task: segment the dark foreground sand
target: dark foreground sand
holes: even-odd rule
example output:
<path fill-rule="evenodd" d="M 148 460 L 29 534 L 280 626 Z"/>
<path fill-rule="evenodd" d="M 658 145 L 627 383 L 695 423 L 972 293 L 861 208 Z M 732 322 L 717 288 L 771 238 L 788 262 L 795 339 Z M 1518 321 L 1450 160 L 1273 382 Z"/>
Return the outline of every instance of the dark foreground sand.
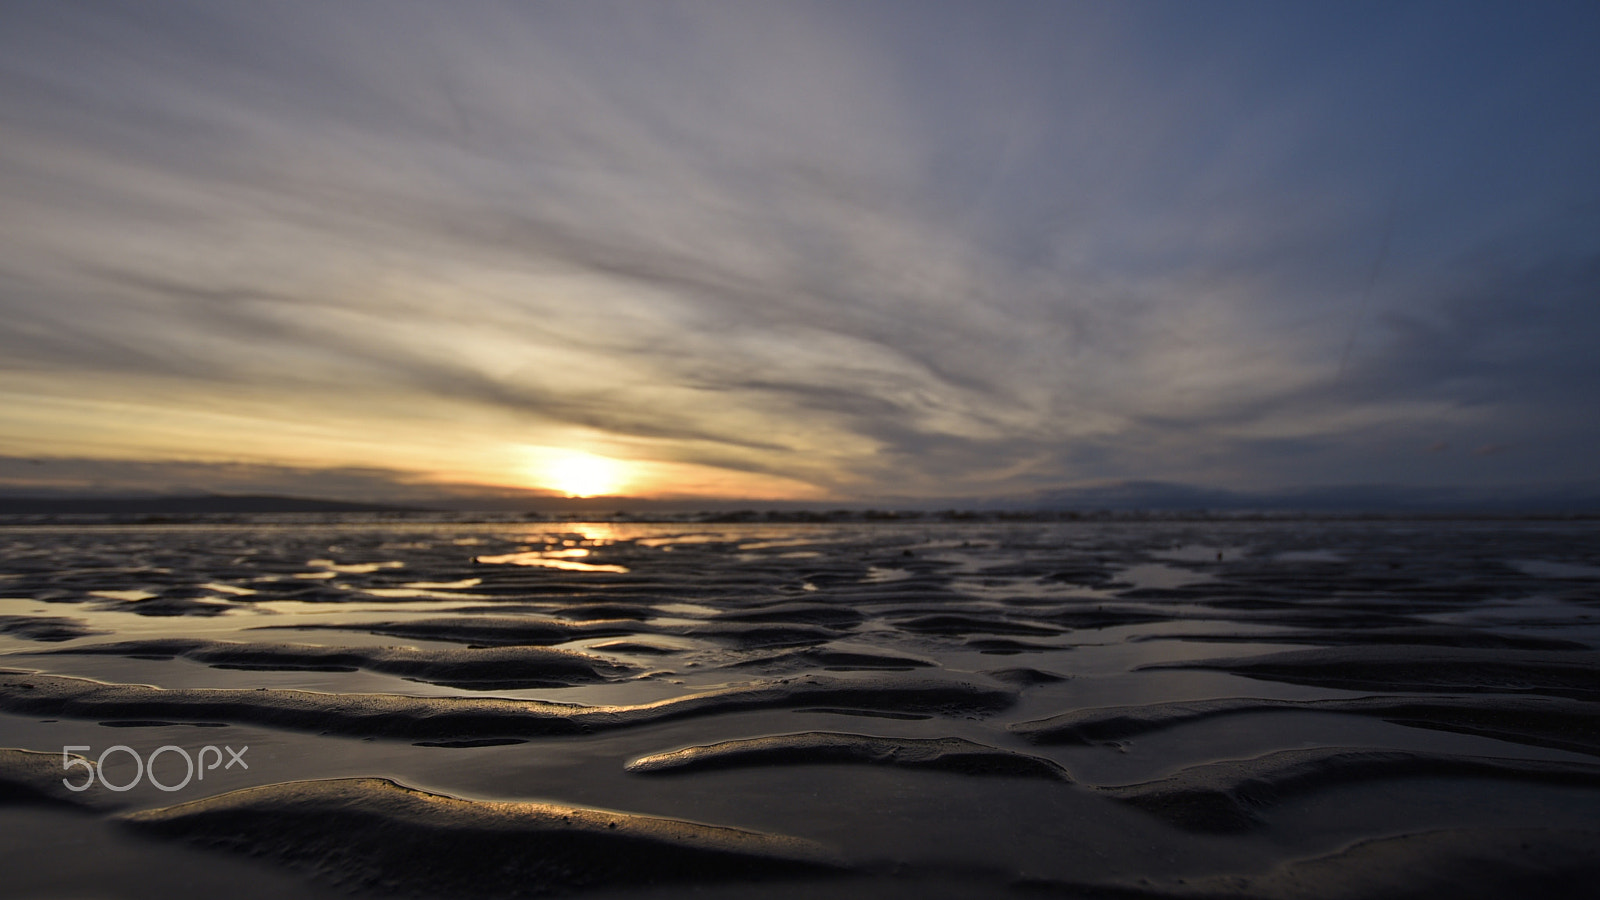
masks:
<path fill-rule="evenodd" d="M 1600 529 L 1590 523 L 1250 523 L 752 526 L 523 526 L 259 522 L 231 525 L 0 529 L 0 748 L 0 897 L 542 896 L 647 897 L 1590 897 L 1600 882 Z"/>

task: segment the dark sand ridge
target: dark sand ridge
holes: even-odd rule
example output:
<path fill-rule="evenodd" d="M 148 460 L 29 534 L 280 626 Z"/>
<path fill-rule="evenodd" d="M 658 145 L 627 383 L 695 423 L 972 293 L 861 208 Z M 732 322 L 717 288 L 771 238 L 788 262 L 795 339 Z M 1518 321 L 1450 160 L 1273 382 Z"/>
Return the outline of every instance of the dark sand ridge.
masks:
<path fill-rule="evenodd" d="M 1213 633 L 1135 635 L 1129 641 L 1173 640 L 1215 643 L 1282 643 L 1326 645 L 1375 645 L 1380 644 L 1466 648 L 1496 648 L 1534 650 L 1589 650 L 1588 644 L 1568 640 L 1520 634 L 1499 633 L 1481 629 L 1442 625 L 1413 625 L 1354 629 L 1332 628 L 1294 631 L 1290 630 L 1241 634 Z"/>
<path fill-rule="evenodd" d="M 1382 897 L 1448 897 L 1464 900 L 1518 896 L 1555 899 L 1589 897 L 1600 878 L 1600 831 L 1567 831 L 1548 829 L 1451 829 L 1363 841 L 1335 854 L 1286 864 L 1265 875 L 1252 878 L 1216 877 L 1198 880 L 1192 887 L 1210 895 L 1317 900 L 1357 900 Z"/>
<path fill-rule="evenodd" d="M 1427 612 L 1445 611 L 1465 602 L 1490 599 L 1525 586 L 1526 578 L 1506 578 L 1451 582 L 1443 586 L 1412 579 L 1359 579 L 1335 573 L 1302 577 L 1287 569 L 1269 568 L 1256 572 L 1228 571 L 1216 573 L 1217 580 L 1172 587 L 1133 587 L 1118 593 L 1125 598 L 1185 600 L 1222 606 L 1240 605 L 1246 608 L 1273 608 L 1308 603 L 1336 603 L 1356 612 L 1380 614 L 1392 610 Z"/>
<path fill-rule="evenodd" d="M 1036 579 L 1088 586 L 1096 586 L 1112 582 L 1115 574 L 1115 567 L 1101 564 L 1086 564 L 1081 558 L 1062 558 L 1058 559 L 1039 559 L 987 566 L 974 573 L 983 578 L 1013 578 Z"/>
<path fill-rule="evenodd" d="M 48 651 L 45 655 L 112 655 L 148 659 L 185 658 L 220 668 L 262 670 L 373 671 L 446 686 L 487 690 L 559 687 L 608 681 L 635 671 L 633 667 L 594 656 L 542 647 L 419 649 L 407 647 L 331 647 L 303 644 L 269 644 L 176 638 L 94 644 Z"/>
<path fill-rule="evenodd" d="M 51 753 L 0 747 L 0 806 L 11 804 L 50 803 L 102 809 L 120 808 L 119 796 L 102 791 L 73 792 L 63 783 L 64 761 L 70 757 L 76 766 L 85 766 L 94 771 L 94 763 L 76 754 Z M 74 773 L 73 778 L 82 779 L 82 773 Z"/>
<path fill-rule="evenodd" d="M 1197 601 L 1193 610 L 1171 612 L 1151 621 L 1182 620 L 1217 621 L 1329 630 L 1356 629 L 1404 628 L 1424 626 L 1429 624 L 1411 614 L 1421 612 L 1404 606 L 1382 611 L 1333 605 L 1319 606 L 1313 601 L 1282 603 L 1227 602 L 1220 600 Z"/>
<path fill-rule="evenodd" d="M 916 668 L 937 667 L 937 663 L 929 660 L 897 655 L 857 652 L 819 648 L 809 648 L 800 650 L 789 650 L 770 655 L 726 664 L 729 669 L 753 668 L 768 672 L 797 671 L 818 668 L 829 670 L 906 670 Z"/>
<path fill-rule="evenodd" d="M 737 648 L 753 649 L 820 645 L 846 636 L 848 632 L 816 625 L 763 623 L 709 622 L 703 625 L 659 626 L 653 630 L 661 634 L 710 640 Z M 649 633 L 650 629 L 641 629 L 641 633 Z"/>
<path fill-rule="evenodd" d="M 911 632 L 929 634 L 963 636 L 973 634 L 984 634 L 1030 636 L 1055 636 L 1063 634 L 1066 629 L 994 616 L 947 612 L 935 614 L 922 615 L 896 621 L 896 627 Z"/>
<path fill-rule="evenodd" d="M 850 628 L 865 622 L 866 616 L 852 606 L 839 603 L 823 603 L 796 601 L 783 602 L 754 605 L 721 612 L 708 618 L 712 622 L 774 623 L 813 625 L 835 628 Z"/>
<path fill-rule="evenodd" d="M 599 886 L 820 877 L 846 871 L 835 852 L 803 839 L 656 817 L 548 803 L 471 801 L 415 790 L 388 779 L 350 778 L 284 783 L 245 789 L 169 807 L 119 815 L 114 819 L 134 832 L 267 858 L 345 889 L 407 894 L 466 896 L 533 896 Z M 60 755 L 0 748 L 0 804 L 51 803 L 101 812 L 116 810 L 118 804 L 102 791 L 70 792 L 62 785 Z"/>
<path fill-rule="evenodd" d="M 0 634 L 7 634 L 23 639 L 44 642 L 62 642 L 82 637 L 103 634 L 107 632 L 92 629 L 78 619 L 67 617 L 0 615 Z"/>
<path fill-rule="evenodd" d="M 582 621 L 607 620 L 642 620 L 658 614 L 652 606 L 601 599 L 591 601 L 580 598 L 580 602 L 565 602 L 558 605 L 548 603 L 524 606 L 504 601 L 489 605 L 456 607 L 451 612 L 458 614 L 491 614 L 506 615 L 549 614 L 557 612 L 566 619 Z M 662 597 L 659 602 L 672 602 Z"/>
<path fill-rule="evenodd" d="M 1333 747 L 1275 751 L 1252 759 L 1223 761 L 1187 767 L 1170 776 L 1139 784 L 1095 788 L 1096 791 L 1161 817 L 1177 827 L 1200 832 L 1235 832 L 1260 824 L 1257 810 L 1288 798 L 1347 783 L 1399 778 L 1463 776 L 1560 785 L 1600 790 L 1600 764 Z"/>
<path fill-rule="evenodd" d="M 469 617 L 448 617 L 369 623 L 331 623 L 309 622 L 292 625 L 257 626 L 254 630 L 272 630 L 288 628 L 311 631 L 359 631 L 386 636 L 485 645 L 552 645 L 584 638 L 633 636 L 651 631 L 636 621 L 620 620 L 575 620 L 514 616 L 473 616 Z"/>
<path fill-rule="evenodd" d="M 877 737 L 850 733 L 808 732 L 729 741 L 645 756 L 630 762 L 626 767 L 629 772 L 654 775 L 746 767 L 793 764 L 800 765 L 840 763 L 877 765 L 981 775 L 1036 778 L 1064 782 L 1072 780 L 1065 770 L 1052 761 L 957 738 L 922 739 Z"/>
<path fill-rule="evenodd" d="M 1600 880 L 1600 832 L 1531 828 L 1461 828 L 1429 831 L 1360 841 L 1333 853 L 1286 862 L 1261 875 L 1213 875 L 1166 881 L 1085 883 L 1032 879 L 1015 880 L 1011 885 L 1020 895 L 1078 900 L 1354 900 L 1502 900 L 1513 897 L 1537 897 L 1543 900 L 1589 900 Z"/>
<path fill-rule="evenodd" d="M 121 820 L 137 831 L 273 859 L 343 887 L 388 893 L 487 896 L 534 896 L 605 885 L 631 885 L 732 880 L 745 881 L 831 875 L 845 871 L 834 852 L 801 839 L 662 818 L 544 803 L 471 801 L 414 790 L 387 779 L 362 778 L 287 783 L 247 789 L 176 806 L 124 815 Z"/>
<path fill-rule="evenodd" d="M 1071 649 L 1070 645 L 1043 644 L 1006 638 L 973 638 L 963 642 L 964 646 L 985 654 L 998 655 L 1015 655 L 1028 652 L 1050 652 Z"/>
<path fill-rule="evenodd" d="M 1396 724 L 1475 735 L 1533 746 L 1549 747 L 1600 756 L 1600 705 L 1562 698 L 1486 695 L 1465 697 L 1437 696 L 1412 697 L 1388 695 L 1345 699 L 1301 700 L 1233 698 L 1085 709 L 1010 726 L 1010 730 L 1037 744 L 1090 744 L 1115 741 L 1179 725 L 1227 716 L 1270 711 L 1342 713 L 1374 717 Z"/>
<path fill-rule="evenodd" d="M 984 674 L 999 681 L 1023 687 L 1057 683 L 1069 680 L 1070 676 L 1029 667 L 1012 667 L 1003 669 L 985 671 Z"/>
<path fill-rule="evenodd" d="M 846 679 L 813 675 L 698 693 L 647 704 L 628 706 L 582 706 L 531 700 L 465 697 L 419 698 L 385 694 L 328 694 L 294 690 L 165 689 L 141 685 L 110 684 L 77 678 L 0 670 L 0 710 L 25 714 L 101 720 L 218 721 L 348 735 L 410 740 L 457 741 L 589 733 L 679 718 L 744 710 L 825 706 L 894 712 L 981 715 L 1003 710 L 1017 699 L 1013 690 L 964 682 L 875 676 Z"/>
<path fill-rule="evenodd" d="M 1535 693 L 1581 700 L 1600 700 L 1600 651 L 1539 651 L 1504 649 L 1409 647 L 1400 652 L 1391 646 L 1351 646 L 1288 651 L 1257 656 L 1149 664 L 1139 669 L 1213 669 L 1258 679 L 1349 690 Z"/>
<path fill-rule="evenodd" d="M 1069 630 L 1082 630 L 1137 625 L 1168 621 L 1175 617 L 1169 612 L 1123 607 L 1107 604 L 1098 604 L 1091 610 L 1085 601 L 1080 608 L 1071 608 L 1049 613 L 1039 618 Z"/>
<path fill-rule="evenodd" d="M 1267 587 L 1253 588 L 1226 581 L 1181 588 L 1139 588 L 1116 593 L 1121 604 L 1106 603 L 1104 608 L 1087 608 L 1090 603 L 1104 603 L 1096 598 L 1067 598 L 1067 609 L 1040 618 L 1067 625 L 1098 612 L 1123 617 L 1129 625 L 1144 615 L 1151 621 L 1178 620 L 1225 621 L 1324 630 L 1333 633 L 1380 632 L 1389 642 L 1438 643 L 1453 646 L 1518 646 L 1515 635 L 1498 635 L 1508 643 L 1494 643 L 1490 632 L 1454 625 L 1442 625 L 1423 617 L 1431 615 L 1459 613 L 1474 602 L 1474 598 L 1447 593 L 1437 597 L 1418 598 L 1403 592 L 1349 593 L 1334 581 L 1323 585 L 1323 590 L 1314 593 L 1276 592 Z M 1487 599 L 1500 600 L 1530 593 L 1526 584 L 1507 584 L 1503 592 Z M 1529 649 L 1558 649 L 1530 636 Z M 1593 595 L 1575 594 L 1566 598 L 1580 604 L 1594 601 Z M 1550 624 L 1571 625 L 1569 617 Z"/>
<path fill-rule="evenodd" d="M 557 644 L 583 638 L 604 637 L 635 637 L 656 634 L 670 636 L 703 638 L 745 648 L 819 645 L 843 636 L 845 632 L 817 625 L 726 621 L 676 625 L 664 625 L 618 620 L 576 622 L 553 619 L 487 617 L 433 618 L 404 621 L 365 623 L 312 623 L 278 626 L 259 626 L 263 629 L 275 629 L 360 631 L 384 636 L 485 645 Z"/>
<path fill-rule="evenodd" d="M 564 598 L 558 602 L 514 602 L 509 600 L 490 604 L 456 607 L 450 612 L 460 615 L 524 615 L 556 617 L 550 621 L 558 625 L 592 625 L 595 621 L 628 620 L 639 622 L 667 614 L 656 607 L 637 602 L 623 602 L 609 598 L 604 594 L 587 595 Z M 782 601 L 777 603 L 757 604 L 736 607 L 704 618 L 706 622 L 809 624 L 840 628 L 854 627 L 864 621 L 865 616 L 850 605 L 807 602 Z M 683 603 L 686 597 L 651 596 L 650 601 L 664 605 Z"/>

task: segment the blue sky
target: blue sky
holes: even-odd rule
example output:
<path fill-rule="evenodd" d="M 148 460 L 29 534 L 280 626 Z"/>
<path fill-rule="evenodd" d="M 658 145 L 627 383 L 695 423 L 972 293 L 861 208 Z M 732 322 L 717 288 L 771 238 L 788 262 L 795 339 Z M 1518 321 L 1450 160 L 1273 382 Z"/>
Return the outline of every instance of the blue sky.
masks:
<path fill-rule="evenodd" d="M 258 489 L 380 493 L 446 483 L 553 489 L 574 458 L 607 461 L 619 493 L 800 498 L 979 497 L 1138 478 L 1247 490 L 1339 484 L 1494 487 L 1595 481 L 1600 437 L 1600 69 L 1600 8 L 1591 3 L 165 3 L 5 4 L 0 73 L 0 487 Z"/>

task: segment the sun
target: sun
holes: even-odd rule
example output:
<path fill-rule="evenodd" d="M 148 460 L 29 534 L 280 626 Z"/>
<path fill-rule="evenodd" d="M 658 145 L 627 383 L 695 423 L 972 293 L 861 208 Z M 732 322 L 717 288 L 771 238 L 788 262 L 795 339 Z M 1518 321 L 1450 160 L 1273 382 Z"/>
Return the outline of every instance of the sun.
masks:
<path fill-rule="evenodd" d="M 553 456 L 542 465 L 541 480 L 545 486 L 571 497 L 591 497 L 617 494 L 628 482 L 626 465 L 620 461 L 580 451 L 563 451 Z"/>

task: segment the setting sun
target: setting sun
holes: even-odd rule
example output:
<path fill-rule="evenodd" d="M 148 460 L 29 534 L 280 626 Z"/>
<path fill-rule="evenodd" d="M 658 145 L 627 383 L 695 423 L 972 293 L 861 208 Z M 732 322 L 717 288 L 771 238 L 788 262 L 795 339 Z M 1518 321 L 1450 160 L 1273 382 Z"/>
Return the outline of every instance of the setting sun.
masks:
<path fill-rule="evenodd" d="M 544 464 L 539 474 L 544 486 L 561 492 L 570 497 L 586 497 L 617 494 L 628 481 L 625 465 L 619 461 L 580 451 L 567 451 L 553 457 Z"/>

